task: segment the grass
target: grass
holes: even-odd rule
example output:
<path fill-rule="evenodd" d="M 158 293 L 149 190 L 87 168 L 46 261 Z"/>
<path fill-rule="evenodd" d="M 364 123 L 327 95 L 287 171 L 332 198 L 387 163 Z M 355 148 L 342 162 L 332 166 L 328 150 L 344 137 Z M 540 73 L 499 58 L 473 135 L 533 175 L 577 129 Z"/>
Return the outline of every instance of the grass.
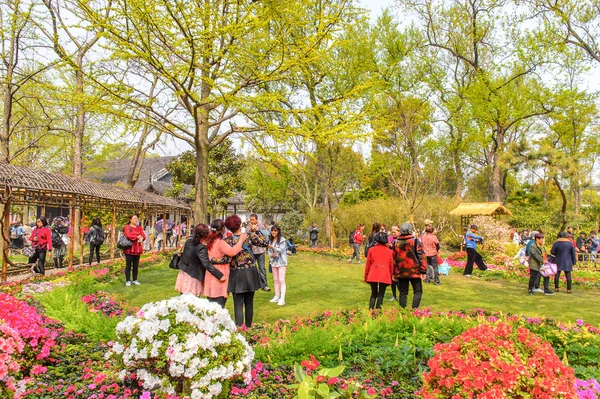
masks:
<path fill-rule="evenodd" d="M 597 305 L 600 301 L 600 293 L 598 289 L 574 287 L 573 294 L 559 293 L 553 296 L 536 295 L 528 296 L 526 285 L 503 280 L 486 281 L 478 277 L 466 278 L 459 274 L 452 274 L 447 277 L 442 275 L 442 286 L 425 285 L 421 307 L 430 307 L 433 311 L 460 310 L 479 308 L 516 314 L 525 314 L 532 317 L 548 316 L 566 322 L 575 322 L 578 318 L 600 327 L 600 314 L 597 310 Z M 257 291 L 255 298 L 255 322 L 270 322 L 296 315 L 308 315 L 326 310 L 334 310 L 367 306 L 370 293 L 370 287 L 363 282 L 364 265 L 349 264 L 345 261 L 313 254 L 300 254 L 289 258 L 290 264 L 287 271 L 287 289 L 286 305 L 281 307 L 269 302 L 274 292 Z M 162 266 L 141 270 L 139 276 L 140 286 L 125 287 L 124 277 L 98 289 L 118 294 L 132 305 L 140 307 L 145 303 L 168 298 L 177 294 L 174 288 L 177 271 L 170 270 L 166 264 Z M 384 307 L 399 306 L 398 302 L 387 302 L 391 295 L 388 288 Z M 232 313 L 233 301 L 230 296 L 227 307 Z M 272 288 L 272 275 L 268 274 L 269 281 Z M 409 296 L 409 305 L 412 298 L 412 292 Z"/>

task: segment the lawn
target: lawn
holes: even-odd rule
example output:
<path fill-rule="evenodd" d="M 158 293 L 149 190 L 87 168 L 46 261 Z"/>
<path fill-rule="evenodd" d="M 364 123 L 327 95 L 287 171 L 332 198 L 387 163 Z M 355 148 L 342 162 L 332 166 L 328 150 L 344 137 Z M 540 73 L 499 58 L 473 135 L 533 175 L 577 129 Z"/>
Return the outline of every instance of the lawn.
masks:
<path fill-rule="evenodd" d="M 477 308 L 516 314 L 525 314 L 531 317 L 547 316 L 566 322 L 575 322 L 578 318 L 596 326 L 600 326 L 600 312 L 596 311 L 600 299 L 600 293 L 598 289 L 574 287 L 573 294 L 561 292 L 553 296 L 546 296 L 539 294 L 528 296 L 526 287 L 511 281 L 500 280 L 485 280 L 479 277 L 466 278 L 459 274 L 451 273 L 449 277 L 442 276 L 442 286 L 425 285 L 421 308 L 428 307 L 435 311 L 452 310 L 463 310 Z M 326 310 L 334 310 L 367 306 L 371 288 L 362 281 L 364 266 L 354 264 L 350 265 L 345 261 L 319 255 L 307 254 L 300 254 L 289 258 L 286 305 L 281 307 L 269 302 L 273 295 L 273 291 L 269 292 L 260 291 L 255 294 L 255 322 L 270 322 L 296 315 L 307 315 Z M 140 307 L 147 302 L 165 299 L 177 294 L 174 288 L 177 272 L 165 266 L 144 269 L 140 271 L 139 279 L 143 285 L 125 288 L 124 277 L 100 289 L 119 294 L 131 304 Z M 392 293 L 386 293 L 385 307 L 399 307 L 398 302 L 387 302 Z M 233 302 L 230 297 L 226 307 L 232 312 Z M 268 274 L 270 284 L 272 287 L 272 275 Z M 409 303 L 413 296 L 409 294 Z"/>

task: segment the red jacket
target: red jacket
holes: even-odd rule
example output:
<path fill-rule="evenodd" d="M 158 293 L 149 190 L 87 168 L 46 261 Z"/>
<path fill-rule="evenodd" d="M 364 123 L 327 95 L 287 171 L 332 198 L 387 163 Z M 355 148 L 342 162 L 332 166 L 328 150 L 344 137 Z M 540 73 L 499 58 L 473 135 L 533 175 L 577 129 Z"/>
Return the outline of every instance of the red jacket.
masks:
<path fill-rule="evenodd" d="M 395 262 L 394 277 L 397 279 L 404 278 L 402 279 L 419 278 L 426 273 L 427 267 L 426 259 L 420 242 L 411 235 L 400 235 L 396 241 L 395 239 L 393 249 Z"/>
<path fill-rule="evenodd" d="M 364 281 L 369 283 L 374 282 L 378 283 L 391 284 L 394 266 L 393 253 L 386 245 L 378 244 L 369 249 L 365 268 Z"/>
<path fill-rule="evenodd" d="M 45 227 L 39 228 L 39 230 L 37 226 L 33 228 L 32 233 L 29 239 L 32 244 L 33 248 L 44 249 L 51 251 L 52 249 L 52 234 L 49 228 Z M 38 238 L 37 242 L 33 241 L 34 237 Z"/>
<path fill-rule="evenodd" d="M 135 255 L 141 255 L 143 252 L 143 248 L 142 243 L 138 241 L 138 236 L 142 236 L 143 240 L 147 239 L 146 238 L 143 228 L 140 226 L 132 227 L 128 223 L 124 228 L 124 234 L 132 243 L 131 247 L 123 251 L 124 254 Z"/>

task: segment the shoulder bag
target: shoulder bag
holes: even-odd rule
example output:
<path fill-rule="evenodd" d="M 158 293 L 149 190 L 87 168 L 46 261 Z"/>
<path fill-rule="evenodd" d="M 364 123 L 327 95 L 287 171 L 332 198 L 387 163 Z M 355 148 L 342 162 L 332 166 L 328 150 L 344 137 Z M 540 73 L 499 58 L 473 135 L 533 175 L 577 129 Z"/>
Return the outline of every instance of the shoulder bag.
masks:
<path fill-rule="evenodd" d="M 124 250 L 126 250 L 132 247 L 132 241 L 128 239 L 124 233 L 124 228 L 123 230 L 123 234 L 119 239 L 117 243 L 117 248 Z"/>

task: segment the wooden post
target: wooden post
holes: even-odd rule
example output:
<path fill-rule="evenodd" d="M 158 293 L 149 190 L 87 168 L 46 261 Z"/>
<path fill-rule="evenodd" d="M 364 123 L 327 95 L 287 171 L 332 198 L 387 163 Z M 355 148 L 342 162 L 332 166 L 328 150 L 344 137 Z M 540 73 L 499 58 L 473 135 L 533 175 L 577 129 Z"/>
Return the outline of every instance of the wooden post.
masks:
<path fill-rule="evenodd" d="M 4 237 L 10 237 L 10 200 L 7 200 L 3 207 L 3 211 L 1 214 L 4 224 L 4 228 L 2 232 L 0 232 L 1 235 L 0 240 L 1 242 L 0 247 L 2 258 L 2 268 L 1 279 L 3 282 L 7 281 L 7 270 L 8 264 L 7 259 L 9 251 L 7 247 L 9 244 L 5 242 Z"/>
<path fill-rule="evenodd" d="M 80 230 L 79 234 L 80 244 L 80 265 L 83 266 L 84 262 L 84 230 L 83 221 L 85 218 L 84 207 L 82 206 L 80 210 L 79 230 Z"/>
<path fill-rule="evenodd" d="M 110 259 L 112 262 L 115 258 L 116 232 L 117 234 L 116 223 L 116 208 L 114 203 L 113 202 L 112 211 L 112 229 L 111 233 L 110 250 Z"/>
<path fill-rule="evenodd" d="M 68 271 L 71 272 L 73 271 L 73 260 L 75 241 L 75 233 L 73 224 L 72 225 L 69 249 L 68 267 Z M 70 219 L 72 223 L 75 217 L 76 208 L 76 197 L 74 196 L 71 201 L 70 210 Z"/>
<path fill-rule="evenodd" d="M 167 238 L 167 232 L 166 234 L 167 227 L 166 222 L 167 218 L 167 211 L 165 208 L 163 215 L 163 239 L 162 250 L 163 252 L 166 250 Z"/>

